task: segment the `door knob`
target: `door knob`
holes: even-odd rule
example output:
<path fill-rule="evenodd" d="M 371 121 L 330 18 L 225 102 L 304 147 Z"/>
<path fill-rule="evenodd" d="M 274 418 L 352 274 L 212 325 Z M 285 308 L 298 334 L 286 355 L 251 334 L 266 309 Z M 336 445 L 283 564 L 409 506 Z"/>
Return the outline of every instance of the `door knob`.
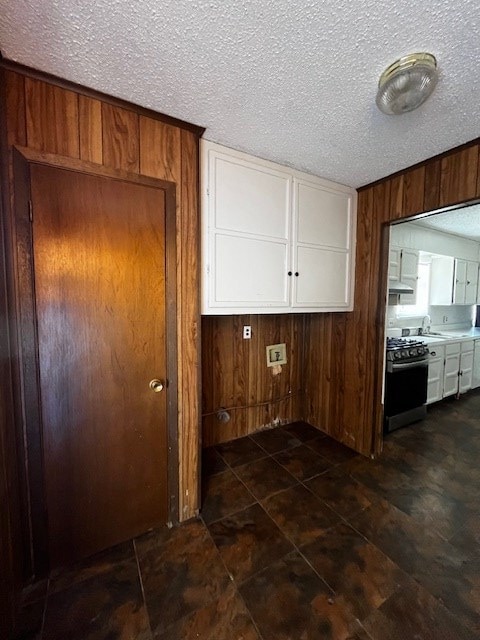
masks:
<path fill-rule="evenodd" d="M 164 382 L 158 379 L 152 379 L 149 384 L 149 387 L 156 393 L 161 392 L 164 388 Z"/>

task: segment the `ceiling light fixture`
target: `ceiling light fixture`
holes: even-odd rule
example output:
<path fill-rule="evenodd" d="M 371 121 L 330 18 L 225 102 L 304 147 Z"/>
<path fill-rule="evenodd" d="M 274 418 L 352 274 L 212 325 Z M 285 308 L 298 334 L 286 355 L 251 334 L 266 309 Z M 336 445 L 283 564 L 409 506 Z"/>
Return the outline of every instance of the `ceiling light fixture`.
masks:
<path fill-rule="evenodd" d="M 378 108 L 387 115 L 397 115 L 411 111 L 417 108 L 426 101 L 433 91 L 437 83 L 438 73 L 436 58 L 431 54 L 423 52 L 410 54 L 401 58 L 388 67 L 380 76 L 376 101 Z"/>

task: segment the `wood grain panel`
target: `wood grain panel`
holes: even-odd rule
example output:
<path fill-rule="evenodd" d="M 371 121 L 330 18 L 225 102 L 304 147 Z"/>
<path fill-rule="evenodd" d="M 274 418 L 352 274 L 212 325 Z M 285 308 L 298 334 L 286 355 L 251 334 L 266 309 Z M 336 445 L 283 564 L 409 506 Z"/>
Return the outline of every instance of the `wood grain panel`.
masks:
<path fill-rule="evenodd" d="M 404 177 L 402 174 L 401 176 L 397 176 L 390 181 L 390 201 L 388 209 L 390 211 L 391 219 L 395 219 L 403 217 L 404 189 Z"/>
<path fill-rule="evenodd" d="M 7 135 L 7 143 L 9 146 L 15 144 L 26 145 L 27 135 L 26 124 L 25 87 L 25 82 L 24 77 L 16 73 L 9 71 L 5 71 L 4 79 L 6 91 L 6 113 L 7 121 L 6 125 Z"/>
<path fill-rule="evenodd" d="M 441 165 L 441 160 L 435 160 L 425 165 L 425 177 L 424 198 L 423 211 L 430 211 L 440 207 L 440 187 Z"/>
<path fill-rule="evenodd" d="M 133 111 L 116 107 L 106 103 L 102 103 L 102 134 L 103 156 L 103 164 L 109 167 L 139 173 L 139 116 Z"/>
<path fill-rule="evenodd" d="M 203 414 L 212 414 L 203 417 L 203 445 L 207 446 L 243 436 L 270 425 L 276 419 L 287 422 L 298 420 L 303 417 L 303 391 L 301 382 L 304 370 L 303 356 L 304 352 L 304 316 L 300 314 L 271 315 L 207 316 L 202 318 L 202 354 Z M 266 345 L 286 342 L 287 354 L 287 364 L 283 366 L 280 374 L 274 376 L 271 368 L 266 367 Z M 231 420 L 226 423 L 218 422 L 215 413 L 221 407 L 230 408 Z M 252 326 L 252 339 L 243 340 L 243 325 Z"/>
<path fill-rule="evenodd" d="M 181 136 L 181 182 L 180 209 L 177 213 L 177 268 L 179 273 L 177 294 L 178 316 L 177 328 L 178 342 L 179 392 L 179 431 L 180 471 L 179 475 L 180 493 L 180 519 L 184 520 L 193 517 L 199 508 L 200 492 L 199 459 L 200 447 L 200 312 L 199 294 L 200 290 L 199 275 L 199 241 L 198 166 L 198 137 L 190 132 L 182 129 Z"/>
<path fill-rule="evenodd" d="M 27 143 L 30 148 L 66 156 L 79 158 L 79 150 L 78 99 L 78 94 L 31 78 L 25 78 Z"/>
<path fill-rule="evenodd" d="M 403 212 L 403 216 L 411 215 L 422 212 L 424 209 L 424 197 L 425 175 L 425 166 L 422 166 L 406 172 L 404 176 Z M 388 215 L 388 209 L 385 209 L 385 219 Z M 387 183 L 389 188 L 389 183 Z"/>
<path fill-rule="evenodd" d="M 80 159 L 87 161 L 102 164 L 103 160 L 102 121 L 102 103 L 97 100 L 81 95 L 79 97 L 79 133 Z"/>
<path fill-rule="evenodd" d="M 444 157 L 441 161 L 440 192 L 440 207 L 469 200 L 476 197 L 479 154 L 478 144 Z"/>
<path fill-rule="evenodd" d="M 154 119 L 140 116 L 139 121 L 140 143 L 140 173 L 151 176 L 178 183 L 181 172 L 181 131 L 177 128 Z"/>

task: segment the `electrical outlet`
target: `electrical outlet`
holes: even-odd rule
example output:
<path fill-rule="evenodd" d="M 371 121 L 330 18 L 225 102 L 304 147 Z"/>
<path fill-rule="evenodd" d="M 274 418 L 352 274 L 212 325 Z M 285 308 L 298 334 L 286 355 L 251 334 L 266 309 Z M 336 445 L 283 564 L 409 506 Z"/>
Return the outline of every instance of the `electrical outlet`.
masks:
<path fill-rule="evenodd" d="M 444 315 L 443 318 L 443 322 L 444 324 L 448 322 L 448 316 Z"/>
<path fill-rule="evenodd" d="M 243 328 L 243 339 L 251 339 L 251 326 L 249 325 L 244 325 Z"/>
<path fill-rule="evenodd" d="M 388 321 L 388 327 L 394 327 L 395 321 L 395 319 L 393 318 L 389 318 Z"/>

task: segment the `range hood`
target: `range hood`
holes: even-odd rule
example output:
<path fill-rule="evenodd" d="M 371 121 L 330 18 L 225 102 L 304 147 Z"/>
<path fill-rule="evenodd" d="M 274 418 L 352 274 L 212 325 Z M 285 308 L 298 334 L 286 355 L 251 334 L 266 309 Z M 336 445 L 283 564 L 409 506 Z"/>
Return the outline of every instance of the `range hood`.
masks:
<path fill-rule="evenodd" d="M 395 280 L 390 280 L 389 278 L 388 291 L 389 294 L 414 294 L 414 289 L 410 286 L 399 281 Z"/>

